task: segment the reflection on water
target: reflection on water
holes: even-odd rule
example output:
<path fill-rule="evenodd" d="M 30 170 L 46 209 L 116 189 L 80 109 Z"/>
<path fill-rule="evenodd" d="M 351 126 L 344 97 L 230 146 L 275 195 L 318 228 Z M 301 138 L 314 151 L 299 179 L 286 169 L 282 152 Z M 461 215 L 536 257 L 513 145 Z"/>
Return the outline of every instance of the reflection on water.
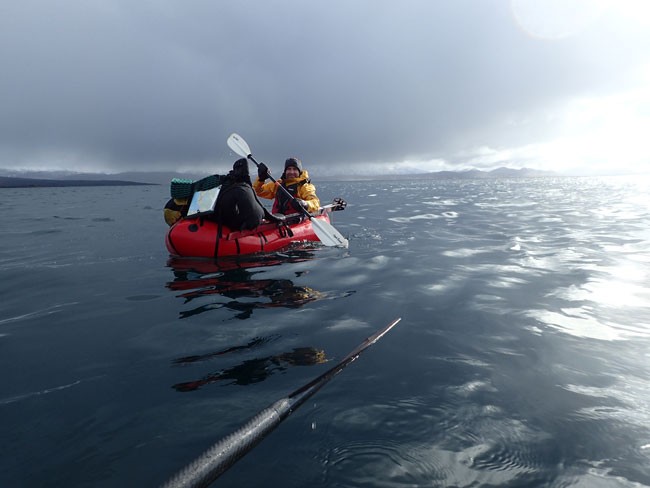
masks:
<path fill-rule="evenodd" d="M 285 371 L 288 366 L 309 366 L 324 363 L 326 359 L 324 351 L 309 347 L 300 347 L 280 354 L 246 360 L 239 364 L 207 375 L 198 380 L 174 384 L 173 388 L 181 392 L 194 391 L 205 385 L 219 381 L 231 380 L 229 384 L 234 384 L 242 386 L 260 382 L 277 372 Z M 238 348 L 230 348 L 235 351 Z"/>
<path fill-rule="evenodd" d="M 280 336 L 277 335 L 273 335 L 268 337 L 257 337 L 248 342 L 247 344 L 238 346 L 232 346 L 222 350 L 205 354 L 186 356 L 173 360 L 173 364 L 184 365 L 200 361 L 208 360 L 220 356 L 235 352 L 253 349 L 276 339 Z"/>
<path fill-rule="evenodd" d="M 289 273 L 281 273 L 281 279 L 268 276 L 271 267 L 286 264 L 306 262 L 315 258 L 313 252 L 304 250 L 292 250 L 285 253 L 230 259 L 211 260 L 187 258 L 170 258 L 167 265 L 173 270 L 174 280 L 166 284 L 167 289 L 181 293 L 177 297 L 184 299 L 183 303 L 197 305 L 180 312 L 179 318 L 184 319 L 217 309 L 234 311 L 236 319 L 249 319 L 255 310 L 278 307 L 298 308 L 316 300 L 349 296 L 353 291 L 332 293 L 320 292 L 308 286 L 296 284 L 285 276 Z M 194 391 L 206 385 L 224 380 L 227 384 L 246 385 L 261 382 L 273 374 L 284 371 L 291 366 L 308 366 L 324 363 L 326 359 L 325 352 L 313 347 L 296 347 L 286 351 L 245 359 L 238 364 L 211 372 L 198 379 L 174 384 L 173 388 L 180 392 Z M 280 335 L 273 334 L 263 337 L 254 337 L 245 344 L 229 346 L 216 351 L 181 357 L 173 360 L 174 365 L 185 366 L 204 361 L 217 359 L 228 355 L 250 353 L 280 339 Z M 293 270 L 296 279 L 303 279 L 307 272 Z"/>
<path fill-rule="evenodd" d="M 191 284 L 201 288 L 179 295 L 188 303 L 198 298 L 217 295 L 234 299 L 227 302 L 211 302 L 180 313 L 182 319 L 215 309 L 225 308 L 237 312 L 235 317 L 239 319 L 246 319 L 250 317 L 255 309 L 279 307 L 297 308 L 323 297 L 323 294 L 307 286 L 297 286 L 289 279 L 269 279 L 257 280 L 253 278 L 255 274 L 243 270 L 239 270 L 235 273 L 230 272 L 223 277 L 197 280 Z M 169 289 L 177 289 L 171 283 Z M 252 298 L 261 300 L 247 301 Z"/>
<path fill-rule="evenodd" d="M 1 398 L 0 486 L 148 486 L 157 484 L 200 452 L 212 436 L 246 420 L 249 410 L 266 405 L 321 369 L 319 349 L 332 358 L 365 336 L 367 329 L 399 311 L 405 324 L 321 392 L 300 416 L 290 419 L 222 480 L 228 486 L 296 486 L 621 487 L 650 486 L 650 204 L 650 184 L 576 178 L 526 180 L 408 181 L 328 183 L 352 202 L 335 227 L 352 238 L 346 253 L 324 248 L 232 260 L 172 260 L 167 268 L 158 207 L 146 211 L 141 189 L 71 189 L 49 200 L 61 219 L 32 219 L 42 213 L 46 189 L 9 193 L 0 260 L 5 285 L 0 315 L 1 365 L 8 379 Z M 39 228 L 65 230 L 42 239 L 24 239 Z M 312 302 L 297 296 L 297 287 L 311 288 Z M 109 216 L 107 201 L 115 222 L 90 222 L 92 218 Z M 183 318 L 194 310 L 210 311 Z M 314 362 L 313 368 L 291 367 Z"/>
<path fill-rule="evenodd" d="M 373 235 L 381 235 L 385 255 L 399 249 L 418 312 L 405 313 L 407 323 L 417 319 L 419 339 L 410 342 L 409 357 L 429 358 L 417 377 L 428 390 L 407 407 L 386 401 L 377 406 L 367 403 L 342 408 L 329 425 L 328 436 L 339 436 L 321 456 L 328 487 L 357 485 L 414 486 L 650 486 L 650 451 L 648 378 L 650 325 L 650 180 L 566 179 L 399 183 L 386 184 L 387 191 L 400 191 L 400 202 L 391 202 L 390 219 L 380 213 L 374 222 L 371 215 L 378 206 L 365 194 L 364 214 L 354 209 L 360 231 L 354 234 L 370 243 Z M 359 257 L 359 245 L 351 241 L 352 256 Z"/>
<path fill-rule="evenodd" d="M 263 278 L 266 267 L 275 266 L 285 263 L 293 263 L 311 260 L 315 257 L 312 252 L 295 250 L 285 254 L 277 254 L 233 260 L 207 260 L 184 258 L 171 258 L 168 262 L 168 266 L 173 269 L 175 279 L 166 285 L 169 289 L 184 292 L 177 296 L 185 299 L 185 303 L 198 303 L 196 307 L 180 312 L 180 318 L 188 318 L 211 310 L 222 309 L 232 310 L 236 319 L 245 319 L 250 318 L 254 310 L 280 307 L 291 308 L 298 308 L 316 300 L 337 298 L 351 295 L 353 291 L 333 293 L 321 292 L 309 286 L 296 284 L 290 279 Z M 304 273 L 296 272 L 299 278 Z"/>

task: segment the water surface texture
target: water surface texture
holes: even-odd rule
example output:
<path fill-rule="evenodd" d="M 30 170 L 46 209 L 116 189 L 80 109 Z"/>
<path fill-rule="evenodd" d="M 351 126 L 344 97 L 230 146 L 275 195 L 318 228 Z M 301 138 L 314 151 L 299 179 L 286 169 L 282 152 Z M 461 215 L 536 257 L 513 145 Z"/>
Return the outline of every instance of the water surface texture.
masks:
<path fill-rule="evenodd" d="M 157 487 L 214 443 L 261 410 L 328 369 L 374 331 L 401 315 L 402 323 L 335 378 L 214 484 L 226 487 L 451 487 L 525 486 L 627 487 L 650 486 L 650 185 L 648 180 L 627 178 L 546 178 L 542 179 L 320 183 L 317 190 L 324 203 L 340 195 L 350 203 L 345 211 L 333 214 L 335 227 L 351 240 L 349 250 L 307 246 L 261 258 L 222 262 L 170 259 L 165 248 L 162 211 L 169 189 L 164 187 L 1 189 L 0 320 L 0 487 Z"/>

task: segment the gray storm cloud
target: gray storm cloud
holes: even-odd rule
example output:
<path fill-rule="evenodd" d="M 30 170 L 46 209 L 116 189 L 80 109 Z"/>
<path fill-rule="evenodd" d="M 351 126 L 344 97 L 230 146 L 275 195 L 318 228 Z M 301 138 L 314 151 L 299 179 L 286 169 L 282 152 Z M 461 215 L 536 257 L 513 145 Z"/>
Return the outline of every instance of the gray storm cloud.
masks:
<path fill-rule="evenodd" d="M 298 155 L 314 169 L 341 171 L 349 165 L 442 158 L 454 163 L 453 155 L 478 146 L 511 146 L 537 142 L 557 130 L 553 120 L 543 116 L 544 110 L 578 96 L 608 94 L 635 83 L 634 72 L 648 62 L 648 35 L 611 16 L 594 17 L 581 32 L 550 41 L 525 30 L 526 1 L 353 1 L 303 2 L 256 0 L 237 2 L 207 1 L 180 2 L 74 1 L 25 1 L 4 4 L 0 24 L 0 101 L 0 167 L 40 167 L 59 164 L 106 170 L 157 170 L 228 163 L 234 158 L 224 141 L 233 130 L 246 138 L 259 158 L 277 164 L 289 155 Z"/>

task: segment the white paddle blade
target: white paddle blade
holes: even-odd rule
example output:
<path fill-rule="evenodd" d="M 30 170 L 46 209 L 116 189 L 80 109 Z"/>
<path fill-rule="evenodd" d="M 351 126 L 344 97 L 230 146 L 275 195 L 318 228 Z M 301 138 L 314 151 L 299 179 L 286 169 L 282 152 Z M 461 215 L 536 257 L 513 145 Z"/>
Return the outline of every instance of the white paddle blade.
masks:
<path fill-rule="evenodd" d="M 246 142 L 242 137 L 235 133 L 232 133 L 227 140 L 227 143 L 231 150 L 232 150 L 239 155 L 247 159 L 251 154 L 250 148 Z"/>
<path fill-rule="evenodd" d="M 315 234 L 324 245 L 330 247 L 339 247 L 348 248 L 348 240 L 343 237 L 332 225 L 324 221 L 317 219 L 311 219 Z"/>

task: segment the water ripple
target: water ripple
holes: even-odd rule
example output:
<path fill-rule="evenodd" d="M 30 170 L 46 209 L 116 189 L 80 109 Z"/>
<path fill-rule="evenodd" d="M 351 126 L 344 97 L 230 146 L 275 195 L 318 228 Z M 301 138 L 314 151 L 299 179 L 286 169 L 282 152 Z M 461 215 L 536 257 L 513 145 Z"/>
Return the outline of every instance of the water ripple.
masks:
<path fill-rule="evenodd" d="M 5 405 L 13 403 L 34 397 L 53 393 L 68 389 L 78 385 L 87 380 L 78 380 L 71 383 L 63 385 L 52 387 L 37 391 L 27 393 L 6 398 L 0 400 L 0 405 Z M 95 380 L 97 378 L 90 378 Z"/>
<path fill-rule="evenodd" d="M 65 303 L 53 305 L 44 309 L 35 311 L 6 318 L 0 320 L 0 325 L 24 320 L 47 316 L 52 314 L 61 312 L 66 307 L 76 305 L 80 302 L 68 302 L 70 303 Z"/>

